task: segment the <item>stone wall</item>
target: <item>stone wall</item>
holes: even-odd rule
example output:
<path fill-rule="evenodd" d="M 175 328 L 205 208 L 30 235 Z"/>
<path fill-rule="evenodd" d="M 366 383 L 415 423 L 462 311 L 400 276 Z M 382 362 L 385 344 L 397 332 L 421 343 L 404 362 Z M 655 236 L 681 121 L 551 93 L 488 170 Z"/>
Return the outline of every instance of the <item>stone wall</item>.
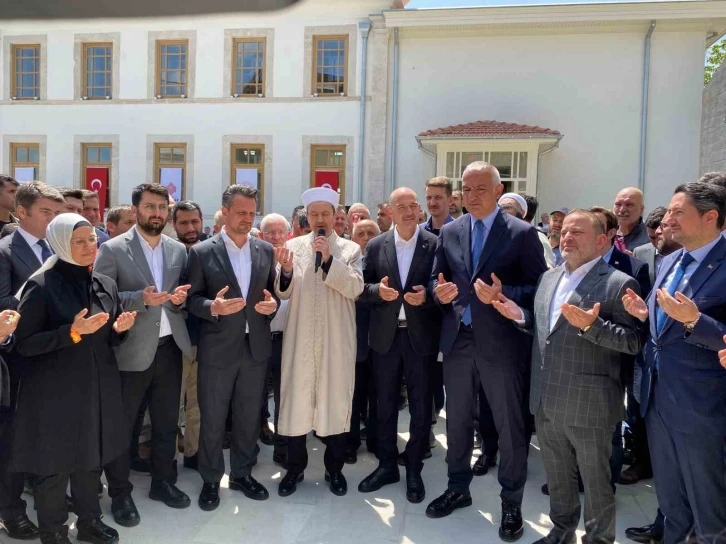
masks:
<path fill-rule="evenodd" d="M 700 172 L 704 173 L 714 171 L 726 171 L 726 66 L 722 65 L 705 88 L 703 94 L 702 126 L 701 133 Z"/>

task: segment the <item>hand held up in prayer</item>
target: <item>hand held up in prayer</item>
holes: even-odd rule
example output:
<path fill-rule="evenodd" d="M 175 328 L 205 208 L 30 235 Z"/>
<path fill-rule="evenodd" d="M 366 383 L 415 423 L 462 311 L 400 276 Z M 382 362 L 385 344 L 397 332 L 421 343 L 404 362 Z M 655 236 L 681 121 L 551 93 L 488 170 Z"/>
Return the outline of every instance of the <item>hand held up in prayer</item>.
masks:
<path fill-rule="evenodd" d="M 84 308 L 75 316 L 74 321 L 71 327 L 72 330 L 81 335 L 92 334 L 101 328 L 109 320 L 109 313 L 102 313 L 96 314 L 88 318 L 83 318 L 88 312 L 88 310 Z"/>
<path fill-rule="evenodd" d="M 157 293 L 156 291 L 156 287 L 152 286 L 147 286 L 143 291 L 143 300 L 144 304 L 148 307 L 161 305 L 169 300 L 170 300 L 171 296 L 165 291 Z"/>
<path fill-rule="evenodd" d="M 322 263 L 327 262 L 330 257 L 330 248 L 328 238 L 324 236 L 316 236 L 314 240 L 313 251 L 314 253 L 319 252 L 322 254 Z"/>
<path fill-rule="evenodd" d="M 591 326 L 595 322 L 599 315 L 600 307 L 600 303 L 596 302 L 591 310 L 585 310 L 577 306 L 566 303 L 562 304 L 561 309 L 562 316 L 573 326 L 581 330 Z"/>
<path fill-rule="evenodd" d="M 0 312 L 0 341 L 3 341 L 16 330 L 17 325 L 20 318 L 20 314 L 13 310 L 8 309 Z"/>
<path fill-rule="evenodd" d="M 379 286 L 379 297 L 386 302 L 390 302 L 395 300 L 398 298 L 399 294 L 397 290 L 389 287 L 389 279 L 387 275 L 380 281 Z"/>
<path fill-rule="evenodd" d="M 700 314 L 696 304 L 682 293 L 677 291 L 674 297 L 670 295 L 666 289 L 662 288 L 656 291 L 656 296 L 658 304 L 668 316 L 677 321 L 683 323 L 690 323 L 696 320 Z"/>
<path fill-rule="evenodd" d="M 513 301 L 504 296 L 503 294 L 499 293 L 496 299 L 491 301 L 493 306 L 503 317 L 512 320 L 520 320 L 524 317 L 519 306 Z"/>
<path fill-rule="evenodd" d="M 274 248 L 274 256 L 277 263 L 279 263 L 283 271 L 287 273 L 291 273 L 293 269 L 293 252 L 286 247 L 281 247 L 279 248 Z"/>
<path fill-rule="evenodd" d="M 170 299 L 172 303 L 178 306 L 183 304 L 187 297 L 187 292 L 192 286 L 188 284 L 186 285 L 182 285 L 177 287 L 174 291 L 172 295 L 170 295 Z"/>
<path fill-rule="evenodd" d="M 114 330 L 118 333 L 122 333 L 130 329 L 134 325 L 137 312 L 136 311 L 132 312 L 125 312 L 121 313 L 113 325 Z"/>
<path fill-rule="evenodd" d="M 493 272 L 491 275 L 492 281 L 492 285 L 490 286 L 485 283 L 480 279 L 477 279 L 474 286 L 476 294 L 480 301 L 485 304 L 491 304 L 493 300 L 496 300 L 498 295 L 502 292 L 502 284 L 498 277 Z"/>
<path fill-rule="evenodd" d="M 404 294 L 404 300 L 409 304 L 413 306 L 420 306 L 424 303 L 426 298 L 425 286 L 417 285 L 413 287 L 414 292 Z"/>
<path fill-rule="evenodd" d="M 726 349 L 723 349 L 718 352 L 720 364 L 726 369 Z M 726 343 L 726 334 L 723 338 L 724 343 Z"/>
<path fill-rule="evenodd" d="M 637 294 L 633 290 L 628 288 L 625 295 L 621 298 L 625 309 L 630 315 L 644 321 L 648 316 L 648 308 L 644 300 Z"/>
<path fill-rule="evenodd" d="M 435 295 L 442 304 L 449 304 L 454 300 L 458 294 L 458 288 L 455 283 L 447 282 L 444 278 L 443 273 L 439 273 L 437 285 L 434 290 Z"/>
<path fill-rule="evenodd" d="M 242 298 L 225 299 L 224 296 L 230 288 L 226 286 L 216 294 L 217 295 L 210 308 L 212 316 L 228 315 L 236 313 L 242 310 L 246 305 L 246 300 Z"/>
<path fill-rule="evenodd" d="M 259 313 L 263 315 L 270 315 L 275 312 L 277 308 L 277 304 L 270 293 L 270 292 L 265 289 L 263 291 L 265 297 L 263 301 L 258 302 L 255 306 L 255 310 Z"/>

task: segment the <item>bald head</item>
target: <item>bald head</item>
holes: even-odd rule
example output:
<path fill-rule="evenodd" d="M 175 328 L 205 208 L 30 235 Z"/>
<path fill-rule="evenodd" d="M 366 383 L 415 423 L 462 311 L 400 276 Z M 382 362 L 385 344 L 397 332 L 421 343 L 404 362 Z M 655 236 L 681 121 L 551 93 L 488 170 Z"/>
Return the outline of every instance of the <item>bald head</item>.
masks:
<path fill-rule="evenodd" d="M 353 227 L 351 239 L 360 246 L 362 254 L 365 254 L 368 242 L 380 233 L 380 230 L 376 222 L 368 219 L 364 219 L 357 222 Z"/>
<path fill-rule="evenodd" d="M 618 219 L 619 230 L 624 235 L 628 235 L 640 221 L 644 210 L 644 196 L 642 191 L 637 188 L 631 187 L 620 190 L 616 197 L 613 210 Z"/>
<path fill-rule="evenodd" d="M 420 207 L 416 192 L 409 188 L 405 187 L 401 187 L 392 192 L 389 200 L 393 221 L 400 236 L 407 240 L 412 236 L 416 228 L 418 228 Z"/>
<path fill-rule="evenodd" d="M 399 199 L 404 196 L 412 196 L 417 201 L 417 195 L 415 191 L 406 187 L 402 187 L 397 189 L 392 192 L 389 198 L 389 203 L 392 207 L 395 206 L 395 202 Z"/>

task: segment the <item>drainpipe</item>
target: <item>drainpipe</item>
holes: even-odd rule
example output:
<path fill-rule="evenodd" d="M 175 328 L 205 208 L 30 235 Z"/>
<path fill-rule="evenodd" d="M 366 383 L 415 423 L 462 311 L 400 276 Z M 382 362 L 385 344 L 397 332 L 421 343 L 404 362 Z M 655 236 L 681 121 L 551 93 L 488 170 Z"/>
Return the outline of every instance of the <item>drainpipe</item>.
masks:
<path fill-rule="evenodd" d="M 395 26 L 394 31 L 393 64 L 393 78 L 392 105 L 391 114 L 392 118 L 391 135 L 391 145 L 390 168 L 388 184 L 386 195 L 391 193 L 394 189 L 395 185 L 395 181 L 397 146 L 397 123 L 399 76 L 399 28 Z"/>
<path fill-rule="evenodd" d="M 361 69 L 360 98 L 360 112 L 358 144 L 358 157 L 359 164 L 357 182 L 357 202 L 363 202 L 363 185 L 364 155 L 366 113 L 367 91 L 367 53 L 368 37 L 371 26 L 370 20 L 363 22 L 359 22 L 358 26 L 361 33 L 362 39 Z"/>
<path fill-rule="evenodd" d="M 421 139 L 417 136 L 416 141 L 417 139 L 418 149 L 433 158 L 434 162 L 434 171 L 433 176 L 437 176 L 437 163 L 438 157 L 436 152 L 430 150 L 423 146 Z"/>
<path fill-rule="evenodd" d="M 638 183 L 638 188 L 644 192 L 646 161 L 647 120 L 648 114 L 649 78 L 650 68 L 651 38 L 656 26 L 656 21 L 652 19 L 645 38 L 644 59 L 644 63 L 642 81 L 642 97 L 641 120 L 640 157 L 640 163 Z"/>
<path fill-rule="evenodd" d="M 555 144 L 555 145 L 542 152 L 538 154 L 537 161 L 536 187 L 535 196 L 539 203 L 540 197 L 540 187 L 541 169 L 541 165 L 542 157 L 547 154 L 553 151 L 559 147 L 559 138 Z"/>

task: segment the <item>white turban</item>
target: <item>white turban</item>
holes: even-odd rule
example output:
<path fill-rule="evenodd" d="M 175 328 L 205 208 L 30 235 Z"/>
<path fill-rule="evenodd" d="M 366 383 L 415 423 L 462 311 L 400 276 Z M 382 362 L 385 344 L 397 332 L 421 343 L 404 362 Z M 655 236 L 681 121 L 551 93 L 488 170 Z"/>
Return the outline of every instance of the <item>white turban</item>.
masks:
<path fill-rule="evenodd" d="M 522 215 L 525 216 L 527 215 L 528 207 L 526 201 L 519 193 L 513 193 L 509 192 L 511 193 L 506 193 L 501 196 L 498 202 L 499 206 L 506 199 L 512 199 L 516 201 L 519 205 L 522 211 Z"/>
<path fill-rule="evenodd" d="M 331 204 L 335 210 L 339 206 L 340 195 L 332 189 L 325 187 L 315 187 L 307 190 L 302 194 L 302 202 L 306 209 L 314 202 L 325 202 Z"/>

